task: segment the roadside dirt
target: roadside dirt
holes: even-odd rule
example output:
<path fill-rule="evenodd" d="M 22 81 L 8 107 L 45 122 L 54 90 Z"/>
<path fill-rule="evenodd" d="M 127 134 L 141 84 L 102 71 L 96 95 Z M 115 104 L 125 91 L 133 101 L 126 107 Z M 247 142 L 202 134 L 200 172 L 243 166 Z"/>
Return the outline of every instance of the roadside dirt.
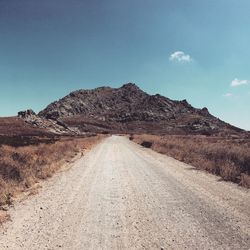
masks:
<path fill-rule="evenodd" d="M 73 167 L 66 171 L 57 174 L 47 181 L 38 194 L 16 204 L 10 211 L 12 220 L 4 224 L 0 231 L 0 249 L 37 249 L 143 249 L 250 249 L 250 191 L 231 183 L 219 182 L 217 177 L 195 170 L 193 167 L 147 149 L 143 148 L 124 137 L 113 136 L 104 140 L 83 157 L 75 162 Z"/>

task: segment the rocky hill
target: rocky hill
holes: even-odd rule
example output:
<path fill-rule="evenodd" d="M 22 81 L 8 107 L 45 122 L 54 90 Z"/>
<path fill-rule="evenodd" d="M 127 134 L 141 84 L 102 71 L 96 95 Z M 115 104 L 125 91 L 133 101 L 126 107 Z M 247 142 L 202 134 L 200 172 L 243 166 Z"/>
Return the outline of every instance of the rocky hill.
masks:
<path fill-rule="evenodd" d="M 119 88 L 102 87 L 91 90 L 79 90 L 73 92 L 61 99 L 50 104 L 36 116 L 40 123 L 41 120 L 56 123 L 61 131 L 67 129 L 76 133 L 87 132 L 142 133 L 165 134 L 202 134 L 209 135 L 214 134 L 241 133 L 243 131 L 220 120 L 209 113 L 207 108 L 197 109 L 191 106 L 186 100 L 178 101 L 172 100 L 158 94 L 154 95 L 147 94 L 136 85 L 132 83 L 128 83 Z M 34 114 L 32 114 L 33 118 L 28 121 L 34 120 Z"/>

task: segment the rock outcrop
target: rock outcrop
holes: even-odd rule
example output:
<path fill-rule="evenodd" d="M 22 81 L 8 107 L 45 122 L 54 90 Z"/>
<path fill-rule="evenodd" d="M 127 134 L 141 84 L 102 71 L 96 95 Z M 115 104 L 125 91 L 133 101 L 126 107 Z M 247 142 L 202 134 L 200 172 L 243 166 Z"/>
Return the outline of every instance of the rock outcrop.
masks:
<path fill-rule="evenodd" d="M 18 112 L 18 117 L 21 118 L 25 118 L 23 119 L 33 116 L 37 115 L 36 114 L 32 109 L 28 109 L 28 110 Z"/>
<path fill-rule="evenodd" d="M 178 101 L 172 100 L 158 94 L 154 95 L 150 95 L 141 90 L 138 86 L 132 83 L 128 83 L 119 88 L 102 87 L 90 90 L 79 90 L 71 93 L 58 101 L 54 102 L 48 106 L 38 114 L 37 119 L 48 120 L 58 123 L 62 123 L 64 128 L 85 132 L 108 132 L 143 133 L 154 133 L 158 134 L 171 133 L 185 134 L 190 133 L 206 134 L 235 133 L 240 130 L 216 118 L 210 114 L 207 108 L 197 109 L 191 106 L 186 100 Z"/>
<path fill-rule="evenodd" d="M 44 129 L 48 131 L 49 132 L 57 134 L 77 134 L 79 133 L 78 129 L 69 128 L 67 125 L 58 119 L 52 120 L 54 119 L 48 119 L 37 115 L 33 110 L 29 109 L 27 110 L 18 112 L 18 117 L 21 118 L 27 123 L 37 128 Z"/>

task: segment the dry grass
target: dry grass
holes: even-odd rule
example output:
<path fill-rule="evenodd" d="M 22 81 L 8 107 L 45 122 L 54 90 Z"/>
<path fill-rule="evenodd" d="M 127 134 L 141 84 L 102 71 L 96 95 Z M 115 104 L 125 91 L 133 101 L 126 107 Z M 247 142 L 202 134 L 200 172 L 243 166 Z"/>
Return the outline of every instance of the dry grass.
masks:
<path fill-rule="evenodd" d="M 18 136 L 30 135 L 28 136 L 35 135 L 39 136 L 44 135 L 51 135 L 51 133 L 50 133 L 44 129 L 42 129 L 36 128 L 31 125 L 27 123 L 22 119 L 17 117 L 0 117 L 0 135 L 11 136 L 20 135 Z"/>
<path fill-rule="evenodd" d="M 0 210 L 0 225 L 9 220 L 10 220 L 10 215 L 5 211 Z"/>
<path fill-rule="evenodd" d="M 50 144 L 44 143 L 37 145 L 32 145 L 20 147 L 15 147 L 4 145 L 0 146 L 0 207 L 4 205 L 10 205 L 14 196 L 19 193 L 26 190 L 31 187 L 40 180 L 50 177 L 63 166 L 65 162 L 70 160 L 80 152 L 87 148 L 89 148 L 100 140 L 102 136 L 93 136 L 95 137 L 77 138 L 62 138 L 57 141 Z"/>
<path fill-rule="evenodd" d="M 205 170 L 216 175 L 221 176 L 223 180 L 236 182 L 245 187 L 250 187 L 250 140 L 245 138 L 225 138 L 221 137 L 191 136 L 179 136 L 169 135 L 165 136 L 143 135 L 133 135 L 131 139 L 140 144 L 147 142 L 151 142 L 152 144 L 151 148 L 156 151 L 167 155 L 184 162 L 190 164 L 199 169 Z"/>

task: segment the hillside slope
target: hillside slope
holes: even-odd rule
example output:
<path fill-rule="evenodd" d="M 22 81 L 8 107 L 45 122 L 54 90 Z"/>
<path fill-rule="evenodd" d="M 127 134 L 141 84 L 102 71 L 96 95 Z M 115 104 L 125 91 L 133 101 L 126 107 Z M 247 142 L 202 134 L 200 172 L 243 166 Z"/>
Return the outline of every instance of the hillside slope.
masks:
<path fill-rule="evenodd" d="M 61 99 L 50 104 L 37 115 L 46 119 L 59 120 L 69 127 L 74 128 L 82 132 L 112 132 L 143 133 L 152 133 L 157 134 L 166 133 L 171 134 L 175 133 L 180 134 L 217 134 L 238 133 L 243 131 L 226 123 L 211 115 L 206 108 L 201 109 L 197 109 L 191 106 L 186 100 L 178 101 L 172 100 L 159 94 L 153 95 L 147 94 L 136 85 L 132 83 L 128 83 L 119 88 L 102 87 L 91 90 L 79 90 L 73 92 Z"/>

